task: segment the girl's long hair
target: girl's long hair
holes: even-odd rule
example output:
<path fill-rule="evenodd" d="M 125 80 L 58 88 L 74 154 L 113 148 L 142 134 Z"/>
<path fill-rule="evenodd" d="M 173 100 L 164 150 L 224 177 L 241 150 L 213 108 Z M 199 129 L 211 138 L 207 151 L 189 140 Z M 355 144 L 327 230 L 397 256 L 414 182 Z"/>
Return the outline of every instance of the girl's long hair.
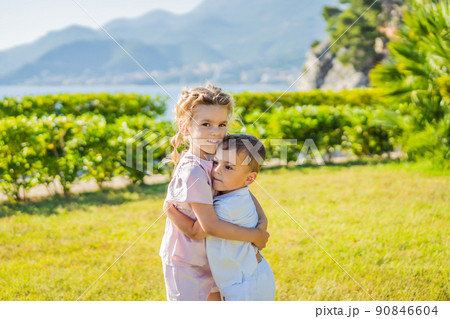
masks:
<path fill-rule="evenodd" d="M 233 112 L 233 100 L 230 94 L 222 92 L 221 88 L 210 85 L 205 86 L 207 87 L 199 87 L 189 90 L 183 90 L 178 100 L 175 111 L 175 120 L 177 124 L 182 120 L 184 125 L 190 125 L 196 105 L 218 105 L 226 107 L 229 118 Z M 189 144 L 184 138 L 181 132 L 179 131 L 169 140 L 174 149 L 171 155 L 171 160 L 175 163 L 175 168 L 180 159 L 180 155 L 178 152 L 178 147 L 182 144 L 189 146 Z"/>

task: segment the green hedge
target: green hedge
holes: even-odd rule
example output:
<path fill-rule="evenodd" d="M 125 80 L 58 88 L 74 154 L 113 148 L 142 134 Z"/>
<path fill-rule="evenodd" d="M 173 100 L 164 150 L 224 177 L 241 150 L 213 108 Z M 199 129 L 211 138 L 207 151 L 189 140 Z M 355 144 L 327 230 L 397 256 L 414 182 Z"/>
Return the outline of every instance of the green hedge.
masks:
<path fill-rule="evenodd" d="M 237 124 L 235 130 L 254 135 L 261 139 L 266 139 L 269 157 L 276 157 L 280 155 L 281 148 L 270 144 L 270 140 L 277 139 L 297 139 L 297 144 L 291 147 L 288 156 L 288 160 L 295 160 L 302 149 L 303 143 L 306 139 L 312 139 L 323 155 L 327 154 L 329 158 L 334 151 L 350 151 L 357 156 L 379 154 L 392 151 L 398 145 L 403 129 L 403 118 L 397 113 L 381 107 L 352 107 L 347 105 L 341 106 L 310 106 L 299 106 L 286 108 L 282 107 L 275 108 L 272 112 L 261 114 L 258 110 L 245 115 L 237 113 L 242 120 L 242 124 Z"/>
<path fill-rule="evenodd" d="M 134 183 L 141 182 L 150 172 L 144 171 L 148 161 L 146 148 L 138 157 L 138 142 L 130 143 L 131 165 L 127 161 L 127 142 L 143 130 L 149 130 L 141 142 L 154 148 L 152 172 L 169 172 L 168 166 L 160 166 L 161 162 L 171 150 L 168 139 L 175 134 L 173 122 L 155 120 L 156 115 L 164 114 L 165 99 L 129 94 L 64 94 L 55 96 L 27 97 L 18 100 L 6 98 L 1 101 L 0 134 L 0 189 L 13 201 L 21 200 L 20 189 L 26 190 L 38 184 L 50 184 L 56 179 L 63 185 L 64 193 L 68 193 L 75 180 L 95 178 L 99 185 L 115 176 L 128 176 Z M 243 93 L 235 95 L 236 113 L 243 121 L 231 125 L 230 132 L 244 131 L 265 140 L 268 151 L 268 159 L 280 157 L 282 147 L 271 142 L 277 139 L 296 139 L 297 143 L 289 147 L 288 160 L 296 160 L 306 139 L 312 139 L 323 155 L 331 156 L 334 151 L 346 151 L 359 155 L 381 154 L 393 150 L 400 142 L 404 127 L 404 118 L 398 113 L 379 106 L 376 91 L 360 89 L 336 93 L 318 91 L 286 94 L 267 112 L 263 112 L 278 97 L 279 93 Z"/>
<path fill-rule="evenodd" d="M 0 102 L 0 118 L 12 116 L 23 116 L 30 117 L 35 116 L 39 117 L 51 115 L 72 115 L 79 116 L 87 113 L 101 115 L 105 118 L 107 122 L 113 122 L 116 117 L 124 115 L 130 116 L 135 115 L 145 115 L 152 118 L 158 115 L 163 115 L 166 109 L 166 103 L 167 99 L 159 96 L 153 97 L 147 95 L 129 94 L 121 93 L 117 94 L 99 93 L 93 93 L 91 94 L 63 94 L 17 98 L 3 98 Z"/>
<path fill-rule="evenodd" d="M 143 139 L 153 143 L 154 136 L 159 141 L 175 134 L 171 122 L 158 122 L 143 115 L 138 115 L 131 117 L 122 116 L 112 123 L 108 123 L 104 117 L 99 115 L 67 116 L 50 116 L 27 118 L 23 116 L 0 118 L 0 188 L 11 201 L 21 200 L 20 189 L 26 190 L 39 184 L 50 184 L 57 178 L 63 187 L 64 193 L 68 193 L 71 185 L 75 180 L 95 178 L 99 185 L 115 176 L 126 175 L 135 183 L 142 181 L 146 173 L 136 170 L 136 143 L 132 143 L 133 147 L 133 163 L 131 167 L 127 167 L 126 156 L 126 144 L 141 130 L 148 129 L 149 133 L 145 135 Z M 165 156 L 169 145 L 168 141 L 157 149 L 153 156 L 155 161 L 160 162 Z M 152 172 L 161 173 L 168 170 L 168 168 L 155 166 Z M 147 154 L 144 150 L 144 158 L 139 159 L 146 169 Z"/>
<path fill-rule="evenodd" d="M 366 106 L 377 105 L 381 103 L 377 90 L 373 89 L 354 89 L 350 90 L 344 90 L 340 92 L 315 90 L 307 92 L 288 92 L 282 95 L 283 92 L 257 93 L 244 92 L 233 95 L 235 102 L 236 108 L 244 117 L 247 113 L 257 111 L 262 113 L 266 111 L 270 113 L 281 106 L 286 108 L 305 105 L 324 105 L 333 106 L 342 105 L 359 106 L 361 107 Z"/>

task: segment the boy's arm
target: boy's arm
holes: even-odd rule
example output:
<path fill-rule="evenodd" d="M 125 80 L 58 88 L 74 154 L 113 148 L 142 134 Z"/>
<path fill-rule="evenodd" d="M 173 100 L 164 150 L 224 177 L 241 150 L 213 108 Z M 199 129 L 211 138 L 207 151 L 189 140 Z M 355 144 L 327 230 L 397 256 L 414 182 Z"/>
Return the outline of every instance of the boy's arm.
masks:
<path fill-rule="evenodd" d="M 209 204 L 191 203 L 192 208 L 197 217 L 199 223 L 201 227 L 206 233 L 206 234 L 225 239 L 249 242 L 253 243 L 258 249 L 262 249 L 265 247 L 270 235 L 267 231 L 261 228 L 249 228 L 243 227 L 224 221 L 220 220 L 217 216 L 213 206 Z"/>
<path fill-rule="evenodd" d="M 182 213 L 175 207 L 171 203 L 165 202 L 163 207 L 164 211 L 171 220 L 184 234 L 192 239 L 197 240 L 206 238 L 206 234 L 201 227 L 198 221 L 195 221 L 189 217 Z"/>
<path fill-rule="evenodd" d="M 255 196 L 250 192 L 251 197 L 254 203 L 255 207 L 257 211 L 258 217 L 258 222 L 257 227 L 267 230 L 268 222 L 268 220 L 261 206 Z"/>

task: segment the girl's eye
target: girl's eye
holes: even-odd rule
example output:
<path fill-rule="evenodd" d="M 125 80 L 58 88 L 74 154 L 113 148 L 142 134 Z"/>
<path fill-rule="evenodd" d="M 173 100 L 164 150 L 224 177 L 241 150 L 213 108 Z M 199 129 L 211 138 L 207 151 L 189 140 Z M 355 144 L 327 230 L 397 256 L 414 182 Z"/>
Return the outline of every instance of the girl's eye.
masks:
<path fill-rule="evenodd" d="M 227 165 L 224 167 L 228 170 L 232 170 L 232 167 L 228 165 Z"/>
<path fill-rule="evenodd" d="M 218 164 L 218 161 L 213 160 L 213 164 L 216 165 Z"/>
<path fill-rule="evenodd" d="M 209 127 L 210 124 L 208 123 L 203 123 L 202 126 Z"/>
<path fill-rule="evenodd" d="M 226 124 L 220 124 L 219 127 L 226 127 L 228 125 Z"/>

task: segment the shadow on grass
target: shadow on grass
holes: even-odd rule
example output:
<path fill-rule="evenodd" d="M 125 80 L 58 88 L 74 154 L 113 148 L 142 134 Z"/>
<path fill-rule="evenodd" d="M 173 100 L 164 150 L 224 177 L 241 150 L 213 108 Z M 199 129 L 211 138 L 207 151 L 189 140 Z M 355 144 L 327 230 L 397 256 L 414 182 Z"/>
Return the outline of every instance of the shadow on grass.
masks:
<path fill-rule="evenodd" d="M 22 213 L 25 214 L 47 216 L 57 214 L 62 211 L 72 211 L 77 209 L 81 209 L 86 206 L 119 205 L 128 202 L 152 198 L 161 199 L 161 205 L 167 190 L 168 181 L 164 183 L 145 185 L 129 185 L 121 189 L 106 188 L 96 191 L 70 195 L 63 197 L 59 195 L 52 196 L 37 200 L 29 200 L 26 202 L 14 204 L 6 202 L 0 204 L 0 218 L 15 215 Z"/>
<path fill-rule="evenodd" d="M 326 162 L 325 161 L 325 165 L 319 165 L 311 163 L 307 163 L 299 165 L 290 164 L 288 165 L 277 165 L 269 167 L 263 167 L 261 171 L 270 172 L 274 172 L 280 169 L 284 169 L 292 171 L 300 171 L 306 169 L 320 169 L 326 167 L 347 168 L 357 166 L 372 166 L 389 164 L 398 163 L 402 163 L 406 161 L 399 159 L 375 159 L 369 158 L 367 159 L 361 159 L 343 162 L 342 163 Z"/>

